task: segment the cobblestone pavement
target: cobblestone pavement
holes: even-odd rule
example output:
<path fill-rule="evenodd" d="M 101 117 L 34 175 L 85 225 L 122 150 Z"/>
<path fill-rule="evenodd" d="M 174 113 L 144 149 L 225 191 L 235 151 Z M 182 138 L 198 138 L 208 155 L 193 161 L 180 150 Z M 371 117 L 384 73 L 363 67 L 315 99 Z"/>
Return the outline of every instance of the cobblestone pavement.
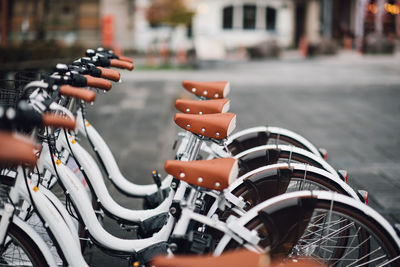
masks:
<path fill-rule="evenodd" d="M 171 149 L 177 128 L 173 123 L 174 101 L 177 97 L 188 96 L 179 85 L 183 79 L 212 80 L 231 80 L 231 111 L 237 114 L 238 120 L 237 129 L 261 125 L 270 125 L 284 127 L 299 133 L 317 145 L 328 149 L 328 160 L 335 168 L 349 170 L 349 182 L 354 188 L 368 190 L 370 205 L 392 222 L 400 222 L 400 61 L 398 56 L 386 57 L 362 57 L 356 54 L 341 54 L 336 57 L 310 60 L 290 59 L 241 63 L 226 63 L 212 64 L 207 68 L 199 70 L 169 71 L 144 71 L 122 72 L 123 83 L 115 85 L 109 94 L 99 97 L 95 106 L 89 110 L 89 119 L 102 135 L 112 150 L 123 173 L 137 183 L 151 183 L 151 171 L 155 168 L 163 172 L 163 162 L 174 155 Z M 85 254 L 91 266 L 127 266 L 127 262 L 107 255 L 92 247 Z M 109 189 L 118 202 L 127 207 L 136 208 L 140 207 L 140 202 L 135 199 L 130 199 L 120 194 L 110 185 Z M 110 220 L 106 219 L 105 226 L 111 232 L 120 237 L 127 238 L 133 235 L 122 231 Z"/>

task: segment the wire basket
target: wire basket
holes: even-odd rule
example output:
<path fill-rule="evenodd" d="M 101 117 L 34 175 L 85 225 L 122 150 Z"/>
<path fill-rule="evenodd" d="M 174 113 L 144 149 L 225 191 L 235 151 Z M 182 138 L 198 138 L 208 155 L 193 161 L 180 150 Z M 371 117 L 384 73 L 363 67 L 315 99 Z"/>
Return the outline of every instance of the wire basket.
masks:
<path fill-rule="evenodd" d="M 0 105 L 10 107 L 15 107 L 17 102 L 19 98 L 19 91 L 17 87 L 16 89 L 15 82 L 12 80 L 4 80 L 0 81 Z"/>
<path fill-rule="evenodd" d="M 21 96 L 22 90 L 26 84 L 32 81 L 40 79 L 40 75 L 37 71 L 33 71 L 27 70 L 29 71 L 21 71 L 14 74 L 14 78 L 4 80 L 0 80 L 0 105 L 8 107 L 16 107 L 17 104 Z"/>

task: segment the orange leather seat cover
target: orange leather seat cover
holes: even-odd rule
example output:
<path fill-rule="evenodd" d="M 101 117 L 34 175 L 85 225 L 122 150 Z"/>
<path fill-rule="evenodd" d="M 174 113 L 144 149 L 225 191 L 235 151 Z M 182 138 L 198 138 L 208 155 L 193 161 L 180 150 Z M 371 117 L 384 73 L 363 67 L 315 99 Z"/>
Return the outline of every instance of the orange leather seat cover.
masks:
<path fill-rule="evenodd" d="M 227 137 L 233 130 L 236 124 L 236 115 L 232 113 L 227 113 L 209 114 L 203 115 L 187 114 L 177 113 L 174 117 L 175 123 L 182 128 L 193 133 L 216 139 L 223 139 Z"/>
<path fill-rule="evenodd" d="M 34 153 L 35 145 L 29 141 L 26 137 L 21 136 L 21 139 L 16 138 L 16 137 L 9 133 L 4 132 L 0 132 L 0 164 L 19 164 L 23 163 L 32 166 L 36 165 L 37 158 Z"/>
<path fill-rule="evenodd" d="M 218 190 L 222 190 L 228 187 L 232 179 L 237 178 L 237 160 L 233 158 L 219 158 L 217 159 L 207 160 L 191 161 L 187 162 L 175 160 L 170 160 L 166 161 L 164 167 L 167 172 L 168 173 L 173 176 L 192 185 L 200 186 L 209 189 Z"/>
<path fill-rule="evenodd" d="M 200 101 L 196 100 L 177 99 L 175 102 L 175 107 L 180 111 L 184 113 L 191 114 L 208 114 L 221 113 L 225 113 L 229 107 L 229 99 L 216 99 Z"/>
<path fill-rule="evenodd" d="M 254 252 L 242 249 L 238 251 L 230 251 L 225 253 L 220 256 L 216 257 L 208 255 L 206 256 L 202 255 L 190 256 L 178 256 L 170 258 L 163 256 L 157 257 L 153 259 L 152 264 L 156 267 L 221 267 L 225 266 L 234 267 L 267 267 L 267 265 L 262 264 L 262 255 Z"/>
<path fill-rule="evenodd" d="M 226 96 L 229 92 L 229 86 L 230 86 L 229 82 L 225 81 L 204 82 L 188 80 L 183 80 L 182 85 L 185 89 L 194 94 L 200 96 L 213 99 L 218 99 L 226 97 Z"/>
<path fill-rule="evenodd" d="M 278 261 L 271 263 L 270 259 L 268 255 L 260 254 L 244 249 L 239 250 L 225 252 L 221 255 L 216 257 L 209 255 L 189 255 L 177 256 L 168 258 L 164 256 L 159 256 L 153 259 L 150 266 L 161 267 L 223 267 L 227 266 L 232 267 L 319 267 L 326 266 L 311 259 L 296 259 L 296 261 L 292 261 L 289 259 L 285 261 Z"/>

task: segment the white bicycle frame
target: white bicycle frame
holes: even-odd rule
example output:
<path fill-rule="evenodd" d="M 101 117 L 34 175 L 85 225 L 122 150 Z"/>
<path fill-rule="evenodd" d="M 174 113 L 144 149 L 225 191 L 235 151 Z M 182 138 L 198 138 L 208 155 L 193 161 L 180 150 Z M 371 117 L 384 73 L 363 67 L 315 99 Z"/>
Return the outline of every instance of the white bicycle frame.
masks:
<path fill-rule="evenodd" d="M 95 193 L 98 197 L 98 201 L 103 205 L 105 209 L 120 218 L 128 220 L 132 222 L 140 222 L 160 214 L 168 211 L 171 204 L 173 196 L 170 194 L 159 206 L 154 209 L 146 210 L 132 210 L 122 207 L 112 199 L 102 178 L 101 172 L 95 161 L 87 151 L 80 146 L 73 136 L 68 136 L 68 141 L 70 145 L 68 146 L 66 138 L 64 136 L 60 136 L 60 145 L 69 151 L 71 147 L 73 153 L 86 172 Z M 340 183 L 344 188 L 349 188 L 349 186 L 342 182 L 338 175 L 329 164 L 320 158 L 309 152 L 295 147 L 287 146 L 282 146 L 282 149 L 287 149 L 299 153 L 303 153 L 318 162 L 333 173 L 328 174 L 316 168 L 308 168 L 316 172 L 321 172 L 323 175 L 335 180 L 336 183 Z M 86 129 L 97 138 L 91 140 L 99 140 L 97 151 L 106 151 L 105 155 L 109 155 L 112 160 L 109 162 L 115 162 L 112 156 L 111 152 L 103 140 L 94 128 L 89 123 Z M 257 169 L 250 173 L 238 178 L 234 185 L 238 186 L 241 182 L 254 173 L 268 169 L 273 169 L 277 167 L 273 164 L 271 168 L 267 166 Z M 226 197 L 231 202 L 239 207 L 243 207 L 245 203 L 228 192 L 226 192 Z M 189 137 L 183 139 L 179 147 L 179 153 L 184 154 L 182 147 L 186 147 L 188 143 Z M 249 151 L 250 152 L 269 147 L 265 146 L 257 147 Z M 163 180 L 170 182 L 173 178 L 170 176 Z M 247 152 L 242 152 L 235 157 L 239 158 Z M 80 129 L 83 131 L 83 121 L 78 119 L 81 123 Z M 304 165 L 297 164 L 298 168 L 304 168 Z M 354 195 L 356 193 L 352 190 L 348 190 Z M 107 165 L 108 159 L 103 162 Z M 236 187 L 230 186 L 231 190 L 232 190 Z M 269 145 L 274 147 L 274 145 Z"/>
<path fill-rule="evenodd" d="M 77 142 L 73 136 L 67 136 L 70 146 L 68 146 L 64 133 L 61 133 L 57 142 L 60 146 L 67 150 L 71 150 L 74 156 L 85 172 L 89 181 L 88 181 L 93 189 L 99 203 L 108 211 L 119 218 L 129 221 L 138 223 L 164 212 L 168 212 L 171 203 L 173 198 L 173 194 L 170 190 L 169 194 L 160 205 L 153 209 L 139 210 L 134 210 L 126 208 L 117 203 L 112 197 L 109 192 L 103 179 L 102 173 L 93 157 Z M 171 183 L 172 179 L 172 176 L 168 176 L 163 180 Z"/>
<path fill-rule="evenodd" d="M 67 212 L 62 204 L 52 193 L 41 186 L 37 187 L 35 183 L 31 180 L 27 180 L 30 193 L 28 191 L 25 183 L 24 170 L 19 166 L 15 184 L 10 190 L 9 195 L 11 200 L 15 203 L 22 199 L 31 205 L 33 204 L 41 218 L 45 221 L 44 228 L 49 228 L 57 243 L 60 247 L 67 262 L 72 266 L 87 266 L 87 265 L 81 253 L 79 238 L 75 227 L 71 220 L 70 216 Z M 13 220 L 15 222 L 25 230 L 38 246 L 44 255 L 49 266 L 57 266 L 53 256 L 49 248 L 40 236 L 30 225 L 14 215 Z M 0 240 L 3 240 L 5 232 L 3 227 L 10 221 L 2 219 L 0 225 L 1 233 Z M 13 212 L 13 208 L 11 204 L 7 204 L 9 206 L 3 210 L 3 214 L 7 216 L 4 212 L 9 214 Z M 33 203 L 30 201 L 32 196 Z"/>
<path fill-rule="evenodd" d="M 207 216 L 194 212 L 194 204 L 199 192 L 192 187 L 190 193 L 186 200 L 179 202 L 182 209 L 180 217 L 176 224 L 172 235 L 174 238 L 179 237 L 184 237 L 187 233 L 188 227 L 191 220 L 198 222 L 218 230 L 222 232 L 239 243 L 242 244 L 250 250 L 261 253 L 264 252 L 260 247 L 256 246 L 260 240 L 256 234 L 249 231 L 243 227 L 234 229 L 230 228 L 228 223 L 219 220 L 217 216 Z M 220 192 L 213 191 L 207 192 L 215 197 L 217 205 L 221 201 L 225 201 L 224 196 L 226 194 L 231 194 L 228 192 L 223 192 L 229 189 L 225 189 L 224 191 Z M 186 192 L 178 190 L 176 194 L 179 199 Z M 222 252 L 220 251 L 214 251 L 214 256 L 219 256 Z M 230 220 L 236 220 L 233 216 Z M 240 213 L 244 213 L 244 211 L 239 211 Z M 181 181 L 180 183 L 185 183 L 186 182 Z M 179 188 L 183 189 L 184 187 Z"/>
<path fill-rule="evenodd" d="M 131 182 L 123 176 L 113 155 L 106 143 L 100 135 L 92 125 L 87 121 L 85 121 L 86 125 L 86 131 L 83 120 L 81 110 L 78 110 L 76 119 L 77 123 L 77 128 L 80 134 L 90 139 L 100 156 L 104 164 L 109 175 L 107 178 L 111 180 L 119 189 L 129 195 L 138 196 L 147 196 L 156 193 L 158 189 L 155 184 L 145 185 L 141 185 L 135 184 Z M 167 176 L 162 182 L 161 188 L 169 188 L 171 181 L 171 177 Z"/>
<path fill-rule="evenodd" d="M 90 199 L 83 186 L 72 171 L 60 161 L 55 160 L 58 162 L 56 166 L 58 175 L 68 194 L 75 205 L 76 210 L 83 221 L 93 239 L 101 245 L 111 250 L 121 251 L 133 253 L 155 244 L 167 241 L 171 232 L 175 221 L 172 216 L 169 217 L 166 225 L 164 225 L 162 229 L 150 238 L 135 240 L 128 240 L 117 238 L 106 231 L 99 222 L 92 207 Z M 46 169 L 56 175 L 51 158 L 50 158 L 47 144 L 43 144 L 41 156 L 38 161 L 39 170 L 42 171 Z"/>
<path fill-rule="evenodd" d="M 92 125 L 86 120 L 86 131 L 82 116 L 82 111 L 79 109 L 77 113 L 77 128 L 80 134 L 90 139 L 103 162 L 109 175 L 107 178 L 111 180 L 118 189 L 129 195 L 140 196 L 147 196 L 153 194 L 158 191 L 156 185 L 138 185 L 131 182 L 123 176 L 111 151 L 104 140 Z M 227 145 L 236 138 L 252 132 L 267 131 L 275 133 L 278 135 L 286 136 L 298 140 L 309 149 L 313 152 L 308 154 L 314 154 L 313 158 L 321 158 L 318 162 L 322 162 L 323 160 L 317 148 L 304 138 L 294 132 L 278 127 L 267 127 L 261 126 L 240 131 L 227 138 Z M 232 157 L 229 152 L 224 151 L 224 147 L 213 143 L 209 146 L 206 142 L 202 142 L 201 150 L 209 154 L 208 160 L 209 159 L 217 157 Z M 181 142 L 177 150 L 177 156 L 183 153 L 191 134 L 188 132 L 182 132 L 177 135 L 182 137 Z M 170 184 L 171 180 L 167 178 L 162 181 L 162 188 L 167 188 Z M 334 175 L 337 175 L 336 171 L 325 163 L 320 163 Z"/>

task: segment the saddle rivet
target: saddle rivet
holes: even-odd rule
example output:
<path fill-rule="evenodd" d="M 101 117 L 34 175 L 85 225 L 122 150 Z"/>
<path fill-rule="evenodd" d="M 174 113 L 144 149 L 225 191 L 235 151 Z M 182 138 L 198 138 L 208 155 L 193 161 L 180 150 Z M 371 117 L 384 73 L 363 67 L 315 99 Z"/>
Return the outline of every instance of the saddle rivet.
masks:
<path fill-rule="evenodd" d="M 200 130 L 204 133 L 205 132 L 205 128 L 203 128 Z"/>
<path fill-rule="evenodd" d="M 218 98 L 219 96 L 219 94 L 217 92 L 215 95 L 215 98 Z"/>
<path fill-rule="evenodd" d="M 204 91 L 203 94 L 206 95 L 209 93 L 206 91 Z"/>
<path fill-rule="evenodd" d="M 179 174 L 180 178 L 184 178 L 185 177 L 185 173 L 181 173 Z"/>
<path fill-rule="evenodd" d="M 188 108 L 187 107 L 186 112 L 190 112 L 190 109 Z"/>
<path fill-rule="evenodd" d="M 196 92 L 196 88 L 192 88 L 192 92 Z"/>
<path fill-rule="evenodd" d="M 220 187 L 220 183 L 218 182 L 216 182 L 215 185 L 216 187 Z"/>
<path fill-rule="evenodd" d="M 199 114 L 200 115 L 204 114 L 200 111 Z"/>
<path fill-rule="evenodd" d="M 188 123 L 187 128 L 190 128 L 190 124 L 189 125 Z"/>
<path fill-rule="evenodd" d="M 201 183 L 203 182 L 203 178 L 202 177 L 198 177 L 198 182 Z"/>
<path fill-rule="evenodd" d="M 219 137 L 220 135 L 220 133 L 218 131 L 216 134 L 216 137 Z"/>

